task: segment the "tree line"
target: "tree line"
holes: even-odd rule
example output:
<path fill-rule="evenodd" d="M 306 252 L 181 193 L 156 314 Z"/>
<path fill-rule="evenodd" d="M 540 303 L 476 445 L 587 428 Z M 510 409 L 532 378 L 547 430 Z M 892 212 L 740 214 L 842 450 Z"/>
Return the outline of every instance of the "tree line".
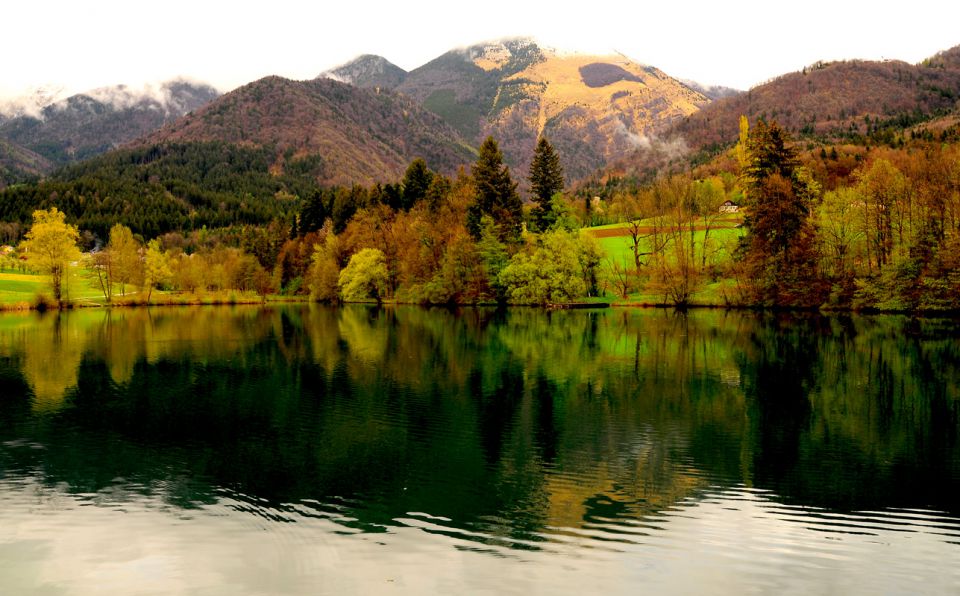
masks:
<path fill-rule="evenodd" d="M 901 148 L 827 147 L 803 151 L 777 123 L 760 122 L 751 129 L 742 118 L 739 142 L 718 158 L 681 174 L 663 174 L 633 188 L 616 188 L 604 197 L 566 193 L 560 158 L 545 137 L 539 140 L 528 173 L 531 197 L 525 205 L 496 141 L 490 137 L 481 145 L 476 162 L 451 177 L 432 171 L 423 159 L 413 160 L 400 181 L 369 186 L 319 188 L 305 183 L 289 202 L 298 207 L 265 222 L 164 232 L 153 236 L 116 221 L 105 234 L 108 238 L 89 257 L 88 269 L 107 302 L 135 287 L 149 297 L 155 289 L 183 292 L 234 290 L 244 292 L 306 294 L 323 301 L 397 301 L 431 304 L 515 303 L 544 304 L 601 296 L 685 306 L 699 302 L 761 307 L 941 310 L 960 307 L 960 147 L 914 137 Z M 582 230 L 585 225 L 614 222 L 626 250 L 605 254 L 596 238 L 603 230 Z M 66 212 L 40 209 L 23 246 L 35 261 L 37 227 L 52 217 L 66 226 Z M 726 200 L 742 210 L 738 216 L 720 213 Z M 83 243 L 83 229 L 74 225 L 66 235 Z M 36 265 L 55 277 L 53 268 Z"/>

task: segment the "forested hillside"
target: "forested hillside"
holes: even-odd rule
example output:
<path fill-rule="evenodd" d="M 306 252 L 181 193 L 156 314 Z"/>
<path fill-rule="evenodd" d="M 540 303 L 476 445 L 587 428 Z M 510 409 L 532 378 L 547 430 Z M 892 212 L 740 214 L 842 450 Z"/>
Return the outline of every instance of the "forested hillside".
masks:
<path fill-rule="evenodd" d="M 717 100 L 678 124 L 669 134 L 679 135 L 694 149 L 715 148 L 737 141 L 737 117 L 745 114 L 752 124 L 761 119 L 775 120 L 794 136 L 839 142 L 882 137 L 903 128 L 947 113 L 956 108 L 960 97 L 960 45 L 915 65 L 893 60 L 880 62 L 856 60 L 824 63 L 819 62 L 798 72 L 787 74 L 738 95 Z"/>
<path fill-rule="evenodd" d="M 474 154 L 467 144 L 443 121 L 408 98 L 388 92 L 362 89 L 335 80 L 293 81 L 279 77 L 267 77 L 239 88 L 203 108 L 141 140 L 139 146 L 176 143 L 213 141 L 269 149 L 271 170 L 278 173 L 309 160 L 312 174 L 317 185 L 386 182 L 398 178 L 412 159 L 422 157 L 435 169 L 449 173 L 472 159 Z"/>
<path fill-rule="evenodd" d="M 0 193 L 0 221 L 29 222 L 34 209 L 56 206 L 81 228 L 104 239 L 113 224 L 122 223 L 147 238 L 169 232 L 221 227 L 243 224 L 265 224 L 276 218 L 290 218 L 300 205 L 298 197 L 308 195 L 316 186 L 312 160 L 292 160 L 285 174 L 277 175 L 270 171 L 275 155 L 266 148 L 243 147 L 215 142 L 183 143 L 117 151 L 65 169 L 39 184 L 17 186 Z"/>

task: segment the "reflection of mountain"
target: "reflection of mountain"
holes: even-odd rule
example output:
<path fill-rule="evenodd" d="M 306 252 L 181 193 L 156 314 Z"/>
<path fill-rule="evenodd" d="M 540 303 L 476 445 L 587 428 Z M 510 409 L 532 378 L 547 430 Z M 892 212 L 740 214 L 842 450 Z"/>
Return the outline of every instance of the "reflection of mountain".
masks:
<path fill-rule="evenodd" d="M 259 308 L 85 311 L 57 316 L 0 318 L 0 444 L 15 439 L 46 448 L 4 450 L 10 469 L 40 470 L 47 480 L 91 493 L 110 486 L 114 478 L 136 479 L 143 486 L 163 486 L 165 499 L 179 506 L 215 501 L 221 487 L 276 505 L 309 501 L 315 508 L 335 507 L 348 524 L 366 530 L 396 524 L 411 511 L 442 517 L 449 527 L 507 541 L 528 541 L 569 529 L 632 523 L 701 497 L 709 487 L 757 487 L 793 504 L 851 510 L 891 507 L 932 507 L 955 512 L 960 495 L 956 331 L 898 319 L 771 318 L 741 313 L 700 312 L 685 316 L 662 311 L 565 312 L 348 308 L 339 310 L 312 306 L 272 310 Z M 739 385 L 730 383 L 731 370 L 739 371 Z"/>

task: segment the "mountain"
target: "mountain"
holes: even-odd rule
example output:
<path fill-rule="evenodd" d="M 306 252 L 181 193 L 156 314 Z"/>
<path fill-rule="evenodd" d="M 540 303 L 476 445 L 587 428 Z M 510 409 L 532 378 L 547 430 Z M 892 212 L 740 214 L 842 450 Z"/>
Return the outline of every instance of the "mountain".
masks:
<path fill-rule="evenodd" d="M 320 74 L 317 78 L 330 78 L 366 89 L 378 89 L 393 90 L 404 82 L 408 73 L 381 56 L 367 54 L 359 57 L 347 63 Z"/>
<path fill-rule="evenodd" d="M 157 86 L 134 89 L 122 85 L 98 89 L 44 105 L 36 103 L 29 109 L 22 109 L 0 125 L 0 137 L 43 156 L 53 166 L 64 165 L 106 152 L 153 131 L 214 99 L 220 94 L 212 87 L 175 79 Z"/>
<path fill-rule="evenodd" d="M 568 179 L 576 179 L 637 148 L 650 144 L 649 136 L 698 110 L 709 102 L 708 98 L 655 68 L 638 64 L 623 56 L 593 56 L 564 54 L 544 48 L 527 39 L 512 39 L 451 51 L 410 72 L 396 90 L 415 99 L 440 116 L 470 141 L 478 143 L 489 134 L 497 138 L 508 162 L 521 176 L 525 175 L 538 137 L 542 134 L 547 136 L 560 154 Z"/>
<path fill-rule="evenodd" d="M 297 81 L 271 76 L 251 83 L 225 95 L 199 110 L 138 141 L 137 146 L 175 143 L 216 141 L 246 146 L 269 148 L 273 155 L 273 167 L 278 173 L 289 167 L 301 167 L 308 161 L 318 183 L 347 185 L 398 180 L 414 157 L 422 157 L 435 170 L 453 173 L 457 167 L 474 160 L 474 153 L 452 128 L 408 98 L 386 91 L 364 89 L 330 79 Z"/>
<path fill-rule="evenodd" d="M 760 118 L 775 120 L 794 134 L 840 140 L 867 133 L 889 123 L 903 128 L 919 121 L 948 112 L 957 107 L 960 99 L 960 45 L 915 65 L 893 60 L 881 61 L 856 60 L 815 64 L 801 71 L 784 75 L 741 94 L 717 100 L 678 124 L 673 132 L 681 136 L 694 148 L 719 146 L 737 139 L 739 115 L 745 115 L 753 122 Z"/>

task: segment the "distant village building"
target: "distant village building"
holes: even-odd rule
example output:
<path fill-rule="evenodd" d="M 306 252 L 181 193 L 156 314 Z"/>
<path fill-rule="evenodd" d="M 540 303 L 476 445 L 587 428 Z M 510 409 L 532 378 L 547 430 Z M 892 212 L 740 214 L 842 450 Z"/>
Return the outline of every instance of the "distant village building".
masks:
<path fill-rule="evenodd" d="M 719 213 L 738 213 L 741 207 L 729 200 L 726 200 L 719 208 Z"/>

